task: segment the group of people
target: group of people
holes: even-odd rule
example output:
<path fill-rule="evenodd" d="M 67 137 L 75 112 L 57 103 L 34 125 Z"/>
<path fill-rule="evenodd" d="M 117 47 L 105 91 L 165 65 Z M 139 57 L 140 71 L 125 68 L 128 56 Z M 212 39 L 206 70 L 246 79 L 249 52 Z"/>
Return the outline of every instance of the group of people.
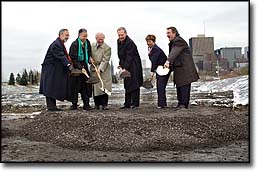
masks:
<path fill-rule="evenodd" d="M 111 58 L 111 47 L 104 42 L 105 36 L 103 33 L 96 33 L 96 42 L 91 44 L 87 38 L 88 36 L 87 30 L 83 28 L 79 30 L 78 37 L 71 45 L 68 53 L 64 44 L 69 38 L 69 32 L 66 28 L 59 31 L 59 36 L 49 47 L 42 65 L 40 85 L 40 94 L 46 96 L 47 109 L 50 111 L 57 111 L 62 110 L 56 107 L 56 100 L 62 101 L 67 100 L 72 103 L 71 110 L 76 110 L 78 107 L 78 95 L 80 92 L 83 103 L 83 109 L 88 110 L 92 109 L 89 103 L 89 98 L 93 96 L 95 105 L 95 109 L 100 109 L 107 110 L 108 100 L 108 94 L 100 88 L 101 86 L 108 91 L 112 92 L 112 83 L 111 68 L 109 63 Z M 166 92 L 166 86 L 170 75 L 173 70 L 174 74 L 174 83 L 177 89 L 177 94 L 178 104 L 175 109 L 188 108 L 189 103 L 191 83 L 199 79 L 192 57 L 191 52 L 186 42 L 179 34 L 175 27 L 169 27 L 167 30 L 167 36 L 169 39 L 169 53 L 168 58 L 160 47 L 156 45 L 156 35 L 148 35 L 145 39 L 148 46 L 148 55 L 151 62 L 151 80 L 156 74 L 158 101 L 158 108 L 163 108 L 167 107 Z M 130 72 L 130 77 L 124 77 L 125 100 L 124 105 L 119 109 L 132 108 L 137 108 L 140 104 L 140 88 L 143 84 L 143 74 L 141 60 L 137 47 L 133 40 L 127 34 L 125 27 L 121 27 L 117 29 L 118 39 L 117 44 L 119 63 L 118 67 L 122 72 L 126 71 Z M 159 75 L 156 70 L 159 65 L 171 69 L 167 75 Z M 71 72 L 76 69 L 81 70 L 85 69 L 87 74 L 80 74 L 72 77 Z M 96 76 L 100 77 L 101 81 L 94 84 L 87 82 L 90 78 Z"/>

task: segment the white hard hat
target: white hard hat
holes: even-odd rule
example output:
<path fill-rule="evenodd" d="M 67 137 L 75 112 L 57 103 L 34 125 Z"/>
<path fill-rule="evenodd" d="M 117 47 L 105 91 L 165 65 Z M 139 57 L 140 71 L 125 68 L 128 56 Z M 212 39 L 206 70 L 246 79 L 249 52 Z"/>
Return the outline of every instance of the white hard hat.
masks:
<path fill-rule="evenodd" d="M 159 65 L 156 70 L 157 74 L 161 76 L 166 75 L 169 73 L 170 69 L 163 66 Z"/>

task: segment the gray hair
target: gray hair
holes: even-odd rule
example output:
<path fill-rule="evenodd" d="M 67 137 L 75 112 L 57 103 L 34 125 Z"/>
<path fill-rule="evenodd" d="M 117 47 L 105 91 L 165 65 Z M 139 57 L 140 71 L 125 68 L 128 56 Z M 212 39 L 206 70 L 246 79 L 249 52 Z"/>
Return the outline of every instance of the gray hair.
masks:
<path fill-rule="evenodd" d="M 61 35 L 66 31 L 68 31 L 68 29 L 61 29 L 59 32 L 59 37 Z"/>
<path fill-rule="evenodd" d="M 122 30 L 127 34 L 126 28 L 124 27 L 119 27 L 117 30 L 117 32 L 121 30 Z"/>
<path fill-rule="evenodd" d="M 96 38 L 101 35 L 102 36 L 105 38 L 105 36 L 102 32 L 98 32 L 95 36 Z"/>

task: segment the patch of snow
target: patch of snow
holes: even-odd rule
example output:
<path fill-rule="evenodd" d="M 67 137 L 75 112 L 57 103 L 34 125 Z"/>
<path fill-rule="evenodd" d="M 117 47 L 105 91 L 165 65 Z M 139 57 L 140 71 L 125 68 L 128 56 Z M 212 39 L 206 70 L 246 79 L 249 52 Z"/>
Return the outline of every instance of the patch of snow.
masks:
<path fill-rule="evenodd" d="M 246 76 L 243 76 L 231 78 L 209 82 L 207 82 L 200 86 L 197 90 L 200 92 L 216 92 L 233 91 L 233 106 L 242 105 L 247 105 L 248 103 L 248 75 L 244 75 Z"/>

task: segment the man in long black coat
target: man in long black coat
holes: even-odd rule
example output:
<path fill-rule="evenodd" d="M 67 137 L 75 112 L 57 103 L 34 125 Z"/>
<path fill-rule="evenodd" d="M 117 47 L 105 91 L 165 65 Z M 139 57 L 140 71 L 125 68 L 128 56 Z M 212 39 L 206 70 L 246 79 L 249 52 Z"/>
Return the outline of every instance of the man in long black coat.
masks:
<path fill-rule="evenodd" d="M 128 108 L 134 108 L 139 107 L 140 99 L 140 87 L 142 86 L 143 82 L 143 77 L 141 59 L 136 46 L 134 42 L 131 40 L 127 34 L 126 30 L 124 27 L 120 27 L 117 31 L 119 39 L 118 39 L 117 43 L 118 47 L 119 67 L 130 72 L 132 77 L 128 78 L 124 78 L 125 97 L 125 101 L 124 106 L 121 107 L 121 109 Z"/>
<path fill-rule="evenodd" d="M 92 57 L 91 46 L 90 42 L 87 38 L 87 30 L 85 29 L 80 29 L 78 33 L 78 37 L 71 45 L 69 53 L 70 56 L 73 64 L 73 67 L 81 70 L 82 68 L 86 69 L 88 75 L 90 75 L 90 73 L 88 68 L 88 64 L 91 63 L 91 55 Z M 83 109 L 86 110 L 90 110 L 91 108 L 89 104 L 89 99 L 92 95 L 92 86 L 91 84 L 87 84 L 86 81 L 88 80 L 86 76 L 83 74 L 79 75 L 81 76 L 70 76 L 70 84 L 72 101 L 72 105 L 70 109 L 72 110 L 76 110 L 77 109 L 78 97 L 78 92 L 79 94 L 80 92 L 83 103 Z"/>
<path fill-rule="evenodd" d="M 176 28 L 174 27 L 171 27 L 167 28 L 167 37 L 168 37 L 170 41 L 169 46 L 169 55 L 164 67 L 168 67 L 170 66 L 170 64 L 174 72 L 174 84 L 176 85 L 177 93 L 178 104 L 176 107 L 176 109 L 188 108 L 190 96 L 191 83 L 196 81 L 200 78 L 195 67 L 191 52 L 189 47 L 185 40 L 180 36 Z"/>
<path fill-rule="evenodd" d="M 56 103 L 56 99 L 61 101 L 68 100 L 70 101 L 68 89 L 68 84 L 69 68 L 71 71 L 72 67 L 72 66 L 69 60 L 70 60 L 69 56 L 63 43 L 67 41 L 69 37 L 69 33 L 67 29 L 63 29 L 59 31 L 59 36 L 49 47 L 44 60 L 42 67 L 39 93 L 44 95 L 46 97 L 47 109 L 50 111 L 57 111 L 62 110 L 57 108 Z"/>

